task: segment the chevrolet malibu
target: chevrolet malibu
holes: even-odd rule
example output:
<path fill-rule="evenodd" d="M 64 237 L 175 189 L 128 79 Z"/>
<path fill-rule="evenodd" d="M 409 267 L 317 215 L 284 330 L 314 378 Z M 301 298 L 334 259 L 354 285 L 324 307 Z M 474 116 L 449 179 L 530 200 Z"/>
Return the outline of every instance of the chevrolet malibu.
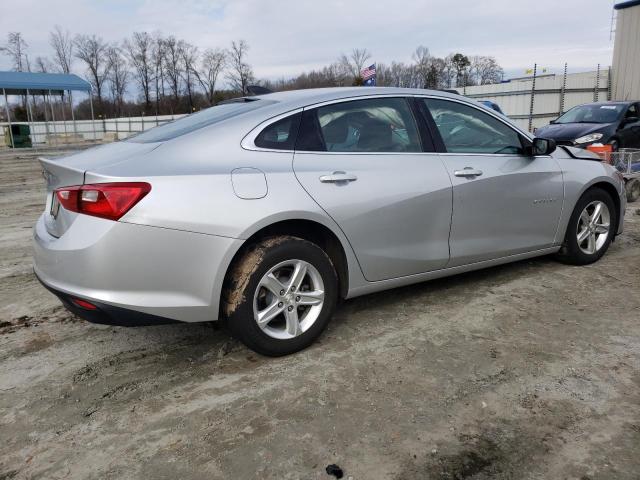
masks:
<path fill-rule="evenodd" d="M 623 228 L 624 186 L 617 172 L 584 150 L 556 146 L 552 140 L 531 137 L 503 116 L 461 96 L 436 91 L 386 88 L 338 88 L 283 92 L 233 100 L 118 142 L 57 159 L 41 159 L 47 184 L 46 208 L 34 228 L 34 267 L 37 277 L 74 313 L 92 322 L 125 325 L 223 320 L 232 334 L 258 353 L 274 356 L 292 353 L 310 345 L 327 326 L 338 300 L 527 258 L 554 254 L 567 263 L 582 265 L 598 260 Z"/>

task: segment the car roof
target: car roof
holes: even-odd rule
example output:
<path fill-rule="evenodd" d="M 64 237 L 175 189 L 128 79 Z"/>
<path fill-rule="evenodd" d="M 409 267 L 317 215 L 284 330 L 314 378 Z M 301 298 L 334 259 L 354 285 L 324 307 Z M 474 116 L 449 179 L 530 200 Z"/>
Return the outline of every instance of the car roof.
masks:
<path fill-rule="evenodd" d="M 361 96 L 392 95 L 421 95 L 419 94 L 459 99 L 464 97 L 446 92 L 434 90 L 406 88 L 386 87 L 331 87 L 327 88 L 320 88 L 275 92 L 256 96 L 248 98 L 271 100 L 278 102 L 280 106 L 288 109 L 292 109 L 323 102 Z"/>
<path fill-rule="evenodd" d="M 590 102 L 582 104 L 580 105 L 630 105 L 634 103 L 637 103 L 637 101 L 606 101 L 602 102 Z"/>

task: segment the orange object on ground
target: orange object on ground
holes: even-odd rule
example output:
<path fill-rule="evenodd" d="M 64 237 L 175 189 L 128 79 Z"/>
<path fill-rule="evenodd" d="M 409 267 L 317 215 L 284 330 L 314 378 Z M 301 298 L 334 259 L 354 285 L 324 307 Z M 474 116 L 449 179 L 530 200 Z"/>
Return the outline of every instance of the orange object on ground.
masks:
<path fill-rule="evenodd" d="M 587 150 L 591 151 L 597 154 L 601 157 L 603 161 L 607 163 L 611 163 L 611 154 L 613 150 L 611 145 L 594 144 L 587 147 Z"/>

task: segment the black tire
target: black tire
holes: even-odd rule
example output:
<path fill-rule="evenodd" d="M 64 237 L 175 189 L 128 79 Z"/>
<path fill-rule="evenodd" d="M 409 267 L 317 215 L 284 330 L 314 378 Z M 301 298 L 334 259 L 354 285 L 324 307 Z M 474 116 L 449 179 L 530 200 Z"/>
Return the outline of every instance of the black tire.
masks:
<path fill-rule="evenodd" d="M 631 203 L 637 201 L 640 197 L 640 178 L 634 178 L 629 180 L 628 180 L 625 186 L 627 202 Z"/>
<path fill-rule="evenodd" d="M 609 247 L 615 233 L 617 226 L 617 213 L 615 209 L 615 205 L 609 193 L 599 188 L 595 187 L 586 191 L 578 201 L 573 211 L 568 224 L 563 245 L 557 256 L 559 260 L 565 263 L 575 265 L 586 265 L 597 261 L 604 255 Z M 587 206 L 596 201 L 604 202 L 609 211 L 610 219 L 609 224 L 609 228 L 606 239 L 600 248 L 593 253 L 588 253 L 582 250 L 578 244 L 577 234 L 581 215 L 583 211 Z"/>
<path fill-rule="evenodd" d="M 289 236 L 279 236 L 268 238 L 251 247 L 231 269 L 228 275 L 223 295 L 223 312 L 226 324 L 231 334 L 255 352 L 268 356 L 282 356 L 297 352 L 311 345 L 328 325 L 336 305 L 338 294 L 338 280 L 333 264 L 325 252 L 315 244 L 300 238 Z M 254 318 L 254 298 L 259 288 L 259 284 L 264 275 L 281 263 L 295 260 L 299 260 L 312 265 L 320 275 L 324 288 L 324 298 L 322 306 L 318 308 L 320 312 L 314 322 L 298 336 L 285 339 L 275 338 L 265 333 Z M 304 315 L 307 307 L 294 307 Z M 278 316 L 274 321 L 284 321 L 284 311 L 282 317 Z M 264 294 L 264 289 L 258 292 Z"/>

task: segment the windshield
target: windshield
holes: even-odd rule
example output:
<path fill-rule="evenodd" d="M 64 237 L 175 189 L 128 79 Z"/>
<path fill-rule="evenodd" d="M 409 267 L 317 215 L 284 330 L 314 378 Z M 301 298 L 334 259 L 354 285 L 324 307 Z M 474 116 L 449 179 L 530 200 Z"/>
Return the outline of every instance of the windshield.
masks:
<path fill-rule="evenodd" d="M 254 110 L 263 106 L 274 104 L 274 101 L 264 100 L 253 99 L 245 101 L 236 101 L 217 105 L 160 126 L 156 127 L 125 140 L 130 142 L 143 143 L 163 142 L 225 120 Z"/>
<path fill-rule="evenodd" d="M 617 121 L 627 105 L 621 104 L 587 104 L 579 106 L 573 108 L 557 119 L 554 123 L 564 124 L 569 123 L 609 123 Z"/>

